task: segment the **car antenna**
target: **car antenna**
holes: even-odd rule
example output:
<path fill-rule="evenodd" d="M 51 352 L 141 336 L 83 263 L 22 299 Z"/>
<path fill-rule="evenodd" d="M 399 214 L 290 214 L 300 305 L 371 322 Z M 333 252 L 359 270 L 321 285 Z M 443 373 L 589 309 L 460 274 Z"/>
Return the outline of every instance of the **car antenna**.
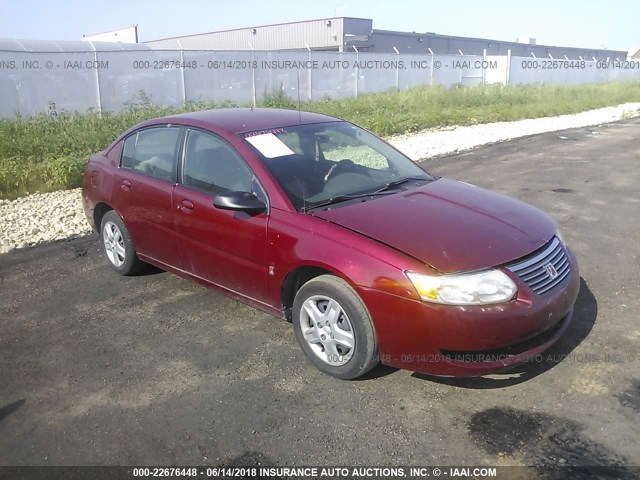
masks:
<path fill-rule="evenodd" d="M 300 97 L 300 85 L 299 70 L 297 70 L 297 90 L 298 104 L 299 122 L 300 126 L 302 123 L 300 106 L 301 102 Z"/>
<path fill-rule="evenodd" d="M 306 188 L 303 187 L 302 192 L 303 208 L 303 212 L 305 212 L 305 214 L 307 209 L 306 202 Z"/>

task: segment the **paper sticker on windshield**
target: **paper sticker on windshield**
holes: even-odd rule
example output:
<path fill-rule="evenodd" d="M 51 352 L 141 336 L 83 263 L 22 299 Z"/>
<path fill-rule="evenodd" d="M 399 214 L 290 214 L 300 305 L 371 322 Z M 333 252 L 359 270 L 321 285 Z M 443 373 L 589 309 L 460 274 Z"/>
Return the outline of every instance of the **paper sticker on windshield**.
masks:
<path fill-rule="evenodd" d="M 292 150 L 272 133 L 267 133 L 265 134 L 257 135 L 246 138 L 246 141 L 253 145 L 259 152 L 267 158 L 273 158 L 295 154 Z"/>
<path fill-rule="evenodd" d="M 287 133 L 287 130 L 284 128 L 274 128 L 276 129 L 258 130 L 260 131 L 249 132 L 245 134 L 245 138 L 260 135 L 267 133 L 279 134 L 283 133 Z"/>

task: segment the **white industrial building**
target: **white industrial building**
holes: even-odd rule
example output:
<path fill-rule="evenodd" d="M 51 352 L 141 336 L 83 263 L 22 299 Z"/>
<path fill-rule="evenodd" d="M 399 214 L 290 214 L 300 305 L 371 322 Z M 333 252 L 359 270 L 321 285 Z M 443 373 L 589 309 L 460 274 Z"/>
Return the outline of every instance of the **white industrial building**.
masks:
<path fill-rule="evenodd" d="M 107 42 L 130 43 L 138 43 L 138 35 L 137 24 L 131 25 L 133 26 L 101 33 L 82 36 L 81 40 L 93 42 Z"/>
<path fill-rule="evenodd" d="M 345 52 L 357 50 L 363 52 L 386 53 L 420 53 L 482 55 L 506 55 L 510 49 L 512 55 L 523 57 L 585 59 L 627 58 L 627 51 L 622 51 L 537 45 L 534 38 L 523 37 L 520 42 L 442 35 L 431 32 L 417 33 L 374 29 L 372 19 L 345 17 L 332 17 L 312 20 L 257 26 L 189 35 L 143 42 L 153 49 L 216 50 L 226 51 L 243 50 L 271 51 L 276 50 L 304 50 Z"/>

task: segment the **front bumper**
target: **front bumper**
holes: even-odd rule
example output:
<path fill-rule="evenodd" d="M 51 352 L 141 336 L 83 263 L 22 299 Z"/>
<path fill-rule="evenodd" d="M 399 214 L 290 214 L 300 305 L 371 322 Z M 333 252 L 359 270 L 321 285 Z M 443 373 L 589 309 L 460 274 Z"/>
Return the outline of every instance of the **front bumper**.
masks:
<path fill-rule="evenodd" d="M 554 289 L 543 295 L 536 295 L 520 283 L 518 297 L 509 303 L 493 305 L 468 307 L 440 305 L 421 302 L 371 289 L 361 289 L 360 293 L 371 314 L 378 339 L 381 363 L 432 375 L 455 376 L 477 376 L 494 372 L 535 357 L 553 345 L 569 327 L 573 316 L 573 306 L 577 298 L 580 286 L 580 278 L 575 255 L 567 249 L 572 268 L 570 274 Z"/>

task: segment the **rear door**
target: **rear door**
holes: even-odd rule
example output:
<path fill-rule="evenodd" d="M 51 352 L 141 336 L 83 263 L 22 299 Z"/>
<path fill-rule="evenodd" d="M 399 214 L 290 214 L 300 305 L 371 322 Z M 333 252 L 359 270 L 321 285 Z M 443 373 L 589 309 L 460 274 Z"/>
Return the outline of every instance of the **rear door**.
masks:
<path fill-rule="evenodd" d="M 120 167 L 115 173 L 112 203 L 115 210 L 120 213 L 129 232 L 138 253 L 172 266 L 180 267 L 180 259 L 178 254 L 173 221 L 172 191 L 176 183 L 178 153 L 183 127 L 172 125 L 160 125 L 146 128 L 136 131 L 124 139 Z"/>
<path fill-rule="evenodd" d="M 180 183 L 174 188 L 174 207 L 177 242 L 184 269 L 213 283 L 259 301 L 267 301 L 268 270 L 266 256 L 267 249 L 266 240 L 268 213 L 253 214 L 217 209 L 212 205 L 216 194 L 229 191 L 255 192 L 260 199 L 268 203 L 266 194 L 241 156 L 231 145 L 219 136 L 191 128 L 186 133 L 185 145 L 181 168 Z"/>

